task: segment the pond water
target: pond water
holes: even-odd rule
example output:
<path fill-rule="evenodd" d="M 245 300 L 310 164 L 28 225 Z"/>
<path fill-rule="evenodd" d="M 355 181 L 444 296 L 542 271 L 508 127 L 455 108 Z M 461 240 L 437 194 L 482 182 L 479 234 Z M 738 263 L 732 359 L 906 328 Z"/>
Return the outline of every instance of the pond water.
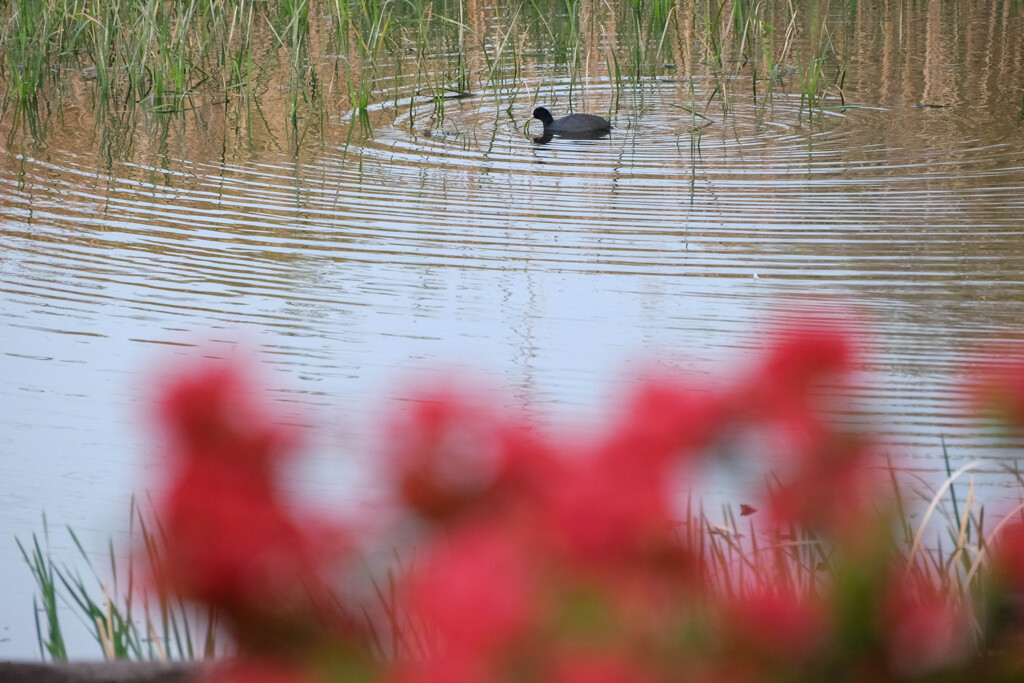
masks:
<path fill-rule="evenodd" d="M 897 10 L 869 7 L 839 18 L 827 69 L 844 75 L 816 106 L 808 105 L 794 76 L 770 92 L 738 63 L 714 69 L 687 52 L 664 49 L 647 72 L 622 84 L 595 63 L 570 68 L 543 51 L 518 53 L 516 77 L 499 88 L 472 80 L 471 95 L 442 100 L 443 117 L 415 83 L 407 56 L 381 62 L 374 98 L 361 119 L 343 106 L 297 125 L 288 121 L 285 96 L 272 89 L 243 105 L 207 100 L 178 115 L 125 110 L 104 117 L 88 96 L 73 91 L 33 134 L 8 114 L 0 157 L 0 506 L 0 659 L 38 656 L 31 616 L 31 579 L 12 541 L 40 531 L 45 511 L 56 556 L 74 555 L 61 526 L 70 523 L 92 550 L 124 535 L 130 494 L 144 488 L 153 448 L 140 419 L 155 369 L 179 357 L 255 352 L 281 409 L 312 426 L 313 465 L 294 476 L 297 489 L 350 506 L 372 499 L 365 434 L 380 413 L 395 408 L 403 376 L 439 368 L 453 368 L 496 388 L 503 402 L 526 403 L 540 419 L 597 420 L 621 393 L 622 379 L 653 364 L 703 373 L 760 345 L 765 324 L 780 312 L 799 310 L 847 316 L 869 345 L 856 418 L 874 422 L 905 465 L 934 480 L 944 475 L 943 438 L 953 467 L 979 459 L 979 482 L 993 499 L 1018 492 L 1005 470 L 1020 451 L 959 418 L 957 380 L 981 343 L 1020 339 L 1024 305 L 1024 28 L 1019 5 L 1011 3 L 925 3 Z M 534 104 L 607 115 L 616 128 L 604 139 L 533 141 L 540 122 L 527 123 Z M 468 3 L 469 25 L 502 26 L 507 15 Z"/>

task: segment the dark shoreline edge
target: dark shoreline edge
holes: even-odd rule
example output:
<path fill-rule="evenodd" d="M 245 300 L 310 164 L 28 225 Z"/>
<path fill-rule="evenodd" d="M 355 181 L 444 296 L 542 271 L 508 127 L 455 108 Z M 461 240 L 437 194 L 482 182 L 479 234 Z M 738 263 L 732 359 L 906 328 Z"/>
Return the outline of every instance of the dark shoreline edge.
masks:
<path fill-rule="evenodd" d="M 195 665 L 179 663 L 141 662 L 124 661 L 68 663 L 53 664 L 0 661 L 0 683 L 121 683 L 136 682 L 159 683 L 182 683 L 190 679 L 196 669 Z"/>

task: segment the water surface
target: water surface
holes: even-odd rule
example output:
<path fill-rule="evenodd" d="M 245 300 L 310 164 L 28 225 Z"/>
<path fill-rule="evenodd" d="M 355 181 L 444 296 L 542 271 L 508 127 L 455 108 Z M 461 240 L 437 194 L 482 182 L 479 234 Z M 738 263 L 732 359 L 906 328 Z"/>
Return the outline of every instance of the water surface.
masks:
<path fill-rule="evenodd" d="M 934 480 L 944 472 L 943 437 L 953 467 L 980 459 L 979 482 L 993 499 L 1017 493 L 1003 470 L 1019 452 L 960 417 L 957 381 L 980 343 L 1019 339 L 1024 309 L 1024 131 L 1020 85 L 1024 80 L 1021 17 L 1000 6 L 965 4 L 907 10 L 903 32 L 881 8 L 846 19 L 833 59 L 846 70 L 841 93 L 811 109 L 792 82 L 765 96 L 766 83 L 706 70 L 681 51 L 622 87 L 596 68 L 583 80 L 549 55 L 523 56 L 518 87 L 446 100 L 442 120 L 398 63 L 362 122 L 349 110 L 325 117 L 308 137 L 297 136 L 269 94 L 261 125 L 243 125 L 227 104 L 205 103 L 189 114 L 100 121 L 87 102 L 71 100 L 34 140 L 5 118 L 0 170 L 0 457 L 1 540 L 40 531 L 42 511 L 56 528 L 68 522 L 97 553 L 126 526 L 129 495 L 145 486 L 154 446 L 141 421 L 155 368 L 181 357 L 255 351 L 283 413 L 311 426 L 312 466 L 293 475 L 294 488 L 346 506 L 373 500 L 366 435 L 381 414 L 400 406 L 397 377 L 450 367 L 495 387 L 504 403 L 526 403 L 542 421 L 554 415 L 594 424 L 622 392 L 623 378 L 652 365 L 706 374 L 724 359 L 746 359 L 774 315 L 796 309 L 848 316 L 868 348 L 854 419 L 875 423 L 900 461 Z M 35 656 L 29 576 L 11 542 L 0 545 L 0 658 Z M 528 116 L 535 104 L 607 114 L 617 128 L 605 139 L 533 141 Z M 58 556 L 72 554 L 71 543 L 54 529 L 51 540 Z M 501 22 L 481 8 L 481 24 Z"/>

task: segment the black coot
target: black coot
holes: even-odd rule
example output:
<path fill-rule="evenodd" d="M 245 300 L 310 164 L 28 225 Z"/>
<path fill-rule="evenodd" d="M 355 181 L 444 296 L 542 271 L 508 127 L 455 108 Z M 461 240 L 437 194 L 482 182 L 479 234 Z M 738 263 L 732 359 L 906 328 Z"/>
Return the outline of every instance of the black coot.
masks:
<path fill-rule="evenodd" d="M 545 137 L 554 134 L 572 136 L 597 136 L 607 133 L 612 127 L 609 121 L 597 115 L 576 113 L 555 120 L 547 108 L 537 107 L 533 113 L 533 118 L 539 119 L 543 124 Z"/>

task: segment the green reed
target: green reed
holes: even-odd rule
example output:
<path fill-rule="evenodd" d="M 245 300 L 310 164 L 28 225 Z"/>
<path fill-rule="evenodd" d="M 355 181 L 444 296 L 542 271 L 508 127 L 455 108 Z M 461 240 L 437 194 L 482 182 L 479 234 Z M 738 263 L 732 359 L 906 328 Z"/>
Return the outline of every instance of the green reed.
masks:
<path fill-rule="evenodd" d="M 44 84 L 49 66 L 49 45 L 53 31 L 48 13 L 40 11 L 40 3 L 36 0 L 12 0 L 8 20 L 2 36 L 3 54 L 3 65 L 10 94 L 23 101 L 32 100 Z"/>
<path fill-rule="evenodd" d="M 594 74 L 606 73 L 618 103 L 627 84 L 641 92 L 667 61 L 678 62 L 679 78 L 713 77 L 722 110 L 728 112 L 737 82 L 747 75 L 757 98 L 788 89 L 800 93 L 806 107 L 819 108 L 832 98 L 842 99 L 842 64 L 833 39 L 847 15 L 823 0 L 797 4 L 748 0 L 626 0 L 596 4 L 579 0 L 500 0 L 497 6 L 484 8 L 458 0 L 286 0 L 275 4 L 235 0 L 12 0 L 0 10 L 0 77 L 6 112 L 11 102 L 44 102 L 46 111 L 59 108 L 64 91 L 92 92 L 97 102 L 116 110 L 137 107 L 155 116 L 178 113 L 208 104 L 242 99 L 246 109 L 256 105 L 262 115 L 281 115 L 293 129 L 310 120 L 326 121 L 329 108 L 341 106 L 368 125 L 373 104 L 409 97 L 410 106 L 431 105 L 433 119 L 443 119 L 451 98 L 465 96 L 478 84 L 489 91 L 499 109 L 511 110 L 519 91 L 547 89 L 567 95 L 571 110 L 582 89 L 594 86 Z M 526 83 L 522 66 L 526 58 L 544 60 L 541 83 Z M 284 107 L 271 110 L 251 97 L 279 94 Z M 343 99 L 328 97 L 336 89 L 348 95 Z"/>
<path fill-rule="evenodd" d="M 355 39 L 355 43 L 358 49 L 358 63 L 349 62 L 348 81 L 349 97 L 352 107 L 368 125 L 368 109 L 374 88 L 377 63 L 383 52 L 387 41 L 391 39 L 392 17 L 392 4 L 390 0 L 379 2 L 375 0 L 360 0 L 359 11 L 354 17 L 351 12 L 345 14 L 348 22 L 348 31 Z"/>
<path fill-rule="evenodd" d="M 3 47 L 2 75 L 7 95 L 26 100 L 63 80 L 60 68 L 78 68 L 83 77 L 94 82 L 96 90 L 102 97 L 116 97 L 127 104 L 140 103 L 161 111 L 181 109 L 183 100 L 209 81 L 223 87 L 248 83 L 245 66 L 252 62 L 252 27 L 260 22 L 299 55 L 304 47 L 308 9 L 307 0 L 274 4 L 275 9 L 256 3 L 206 0 L 15 0 L 0 16 L 4 21 L 0 41 Z M 234 71 L 234 78 L 224 77 Z"/>
<path fill-rule="evenodd" d="M 233 8 L 225 39 L 218 43 L 220 63 L 224 65 L 220 73 L 220 80 L 225 98 L 235 91 L 243 95 L 254 90 L 259 77 L 263 70 L 253 56 L 253 35 L 254 5 L 251 3 Z M 234 45 L 234 50 L 228 47 Z"/>
<path fill-rule="evenodd" d="M 49 549 L 49 533 L 44 515 L 44 533 L 47 549 L 43 551 L 35 534 L 28 549 L 16 538 L 17 544 L 35 579 L 38 595 L 32 597 L 41 658 L 66 662 L 67 655 L 61 618 L 61 607 L 69 609 L 88 629 L 105 659 L 158 660 L 193 660 L 211 657 L 218 653 L 216 614 L 191 611 L 179 597 L 166 595 L 148 596 L 134 555 L 129 555 L 127 561 L 119 560 L 112 541 L 108 545 L 107 580 L 103 580 L 74 530 L 67 526 L 68 534 L 78 552 L 78 562 L 89 570 L 85 576 L 72 564 L 54 562 Z M 159 571 L 163 551 L 162 532 L 157 524 L 153 528 L 133 498 L 130 509 L 129 541 L 134 544 L 137 540 L 144 549 L 148 572 Z M 45 633 L 39 616 L 45 616 Z"/>
<path fill-rule="evenodd" d="M 837 62 L 835 48 L 832 41 L 833 23 L 837 20 L 830 16 L 831 3 L 827 0 L 821 3 L 811 4 L 808 9 L 809 17 L 808 21 L 811 38 L 807 45 L 805 54 L 800 55 L 801 93 L 801 102 L 811 110 L 820 109 L 827 94 L 836 94 L 843 100 L 841 85 L 844 72 Z M 830 78 L 828 73 L 834 69 L 834 76 Z"/>
<path fill-rule="evenodd" d="M 59 616 L 57 594 L 58 587 L 55 575 L 57 571 L 49 555 L 49 535 L 45 515 L 43 519 L 44 538 L 46 539 L 47 553 L 43 552 L 35 534 L 32 535 L 32 545 L 28 551 L 19 539 L 15 539 L 24 560 L 29 567 L 39 592 L 38 596 L 33 595 L 33 610 L 37 636 L 40 649 L 40 655 L 44 660 L 48 654 L 53 661 L 67 661 L 66 648 Z M 46 619 L 46 631 L 44 635 L 40 621 L 41 613 Z"/>
<path fill-rule="evenodd" d="M 487 73 L 487 84 L 491 87 L 495 104 L 500 107 L 503 93 L 508 101 L 507 113 L 512 117 L 512 110 L 519 88 L 519 81 L 521 73 L 521 59 L 515 37 L 519 15 L 518 8 L 508 28 L 504 33 L 497 36 L 493 50 L 489 52 L 484 41 L 481 41 L 481 51 L 486 61 Z"/>

